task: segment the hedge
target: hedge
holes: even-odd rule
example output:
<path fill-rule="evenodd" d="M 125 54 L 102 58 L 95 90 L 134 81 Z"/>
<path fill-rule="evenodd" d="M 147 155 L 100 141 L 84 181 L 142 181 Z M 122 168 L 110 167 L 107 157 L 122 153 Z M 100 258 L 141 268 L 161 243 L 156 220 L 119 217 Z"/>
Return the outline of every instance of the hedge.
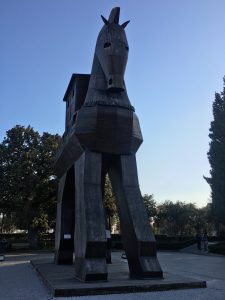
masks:
<path fill-rule="evenodd" d="M 156 245 L 158 250 L 178 250 L 189 246 L 195 243 L 196 242 L 195 238 L 191 237 L 183 236 L 171 236 L 169 237 L 165 235 L 156 235 Z M 117 234 L 113 234 L 111 238 L 112 242 L 112 249 L 121 250 L 123 250 L 123 245 L 121 239 L 121 235 Z"/>
<path fill-rule="evenodd" d="M 195 243 L 196 241 L 196 240 L 192 238 L 192 239 L 183 240 L 183 241 L 176 240 L 164 241 L 156 240 L 156 245 L 158 250 L 179 250 L 189 246 Z"/>
<path fill-rule="evenodd" d="M 221 242 L 223 243 L 214 244 L 216 245 L 210 245 L 209 248 L 210 252 L 214 253 L 219 254 L 225 255 L 225 242 Z"/>
<path fill-rule="evenodd" d="M 156 241 L 157 249 L 162 250 L 178 250 L 189 246 L 196 242 L 195 237 L 185 236 L 175 236 L 159 235 L 155 235 Z M 11 233 L 9 234 L 0 234 L 0 240 L 5 239 L 10 244 L 16 244 L 16 243 L 20 244 L 28 242 L 27 233 Z M 39 248 L 46 249 L 54 249 L 54 234 L 44 234 L 39 234 Z M 123 250 L 123 245 L 121 239 L 121 234 L 112 234 L 111 239 L 112 249 L 119 250 Z M 224 254 L 224 247 L 219 245 L 224 245 L 224 242 L 217 245 L 213 245 L 209 247 L 211 252 Z M 209 237 L 209 241 L 213 241 L 220 240 L 220 237 Z"/>
<path fill-rule="evenodd" d="M 6 240 L 11 243 L 15 243 L 16 242 L 20 243 L 28 241 L 27 240 L 27 234 L 25 233 L 3 233 L 5 234 L 0 234 L 0 240 L 4 239 L 5 240 Z"/>

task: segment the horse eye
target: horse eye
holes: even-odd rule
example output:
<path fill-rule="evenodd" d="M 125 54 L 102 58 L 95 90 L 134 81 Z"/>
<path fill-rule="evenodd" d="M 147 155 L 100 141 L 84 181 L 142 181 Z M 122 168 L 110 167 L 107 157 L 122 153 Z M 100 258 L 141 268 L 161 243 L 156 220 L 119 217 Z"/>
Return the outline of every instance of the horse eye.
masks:
<path fill-rule="evenodd" d="M 129 47 L 127 46 L 125 47 L 128 52 L 129 48 Z"/>
<path fill-rule="evenodd" d="M 104 48 L 107 48 L 111 46 L 111 43 L 107 42 L 105 43 L 104 44 Z"/>

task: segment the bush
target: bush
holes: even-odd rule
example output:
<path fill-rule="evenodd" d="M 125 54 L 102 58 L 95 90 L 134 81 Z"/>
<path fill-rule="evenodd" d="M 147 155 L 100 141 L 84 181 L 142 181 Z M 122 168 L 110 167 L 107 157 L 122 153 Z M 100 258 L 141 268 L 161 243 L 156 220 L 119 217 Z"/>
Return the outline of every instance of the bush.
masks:
<path fill-rule="evenodd" d="M 225 255 L 225 242 L 221 242 L 223 243 L 219 243 L 214 245 L 210 245 L 209 248 L 210 252 L 220 254 Z"/>
<path fill-rule="evenodd" d="M 7 241 L 8 245 L 6 251 L 12 250 L 13 251 L 30 249 L 30 247 L 28 243 L 28 237 L 27 233 L 10 233 L 8 234 L 0 234 L 0 241 Z M 53 250 L 54 248 L 54 234 L 45 233 L 41 233 L 38 237 L 38 249 Z M 2 244 L 0 248 L 3 248 Z M 6 246 L 3 247 L 6 248 Z"/>
<path fill-rule="evenodd" d="M 112 243 L 113 241 L 117 242 L 121 242 L 121 234 L 111 234 L 111 239 Z"/>
<path fill-rule="evenodd" d="M 4 239 L 5 240 L 6 240 L 11 243 L 20 242 L 25 242 L 29 239 L 27 239 L 27 234 L 25 233 L 3 233 L 5 234 L 0 234 L 0 240 Z"/>
<path fill-rule="evenodd" d="M 225 241 L 225 237 L 223 236 L 209 236 L 208 239 L 209 242 L 221 241 Z"/>
<path fill-rule="evenodd" d="M 41 249 L 53 251 L 55 246 L 55 243 L 53 239 L 46 239 L 44 240 L 39 240 L 38 244 L 38 248 Z"/>
<path fill-rule="evenodd" d="M 196 240 L 192 238 L 192 239 L 185 240 L 181 241 L 177 240 L 170 240 L 166 241 L 160 240 L 162 241 L 158 240 L 157 239 L 156 244 L 157 250 L 179 250 L 189 246 L 195 243 L 196 241 Z"/>
<path fill-rule="evenodd" d="M 188 236 L 174 236 L 160 235 L 156 235 L 156 245 L 158 250 L 178 250 L 189 246 L 195 243 L 196 242 L 195 238 Z M 119 234 L 112 234 L 111 238 L 112 244 L 112 249 L 121 250 L 123 250 L 123 245 L 121 239 L 121 235 Z"/>
<path fill-rule="evenodd" d="M 167 240 L 170 238 L 166 235 L 160 234 L 156 235 L 158 234 L 155 235 L 156 240 Z"/>

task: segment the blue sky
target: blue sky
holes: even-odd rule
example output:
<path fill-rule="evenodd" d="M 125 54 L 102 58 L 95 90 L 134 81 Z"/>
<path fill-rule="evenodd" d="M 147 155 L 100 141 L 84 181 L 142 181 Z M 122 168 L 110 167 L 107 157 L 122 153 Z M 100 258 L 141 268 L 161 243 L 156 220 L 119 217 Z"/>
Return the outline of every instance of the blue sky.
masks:
<path fill-rule="evenodd" d="M 121 6 L 120 23 L 131 20 L 126 30 L 130 50 L 125 79 L 128 93 L 132 104 L 135 108 L 140 120 L 144 141 L 137 155 L 141 193 L 153 193 L 157 202 L 161 202 L 167 199 L 174 201 L 194 202 L 199 206 L 205 206 L 210 195 L 210 190 L 202 175 L 208 175 L 209 166 L 206 154 L 209 146 L 208 130 L 212 119 L 212 105 L 215 91 L 221 91 L 223 86 L 222 78 L 225 74 L 225 20 L 224 16 L 225 0 L 191 0 L 187 1 L 173 0 L 126 1 L 100 0 L 96 1 L 76 0 L 0 0 L 0 141 L 5 136 L 5 132 L 17 124 L 30 125 L 40 132 L 45 131 L 62 134 L 64 129 L 65 106 L 62 99 L 72 73 L 90 73 L 97 35 L 103 24 L 100 15 L 108 16 L 112 7 Z"/>

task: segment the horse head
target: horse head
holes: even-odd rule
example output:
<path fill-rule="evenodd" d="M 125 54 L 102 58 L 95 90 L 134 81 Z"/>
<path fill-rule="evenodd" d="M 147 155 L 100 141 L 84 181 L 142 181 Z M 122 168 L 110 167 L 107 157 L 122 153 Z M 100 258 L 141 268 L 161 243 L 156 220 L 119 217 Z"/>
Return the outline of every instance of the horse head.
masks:
<path fill-rule="evenodd" d="M 100 32 L 98 36 L 96 45 L 95 54 L 100 64 L 102 70 L 104 74 L 106 86 L 106 90 L 113 92 L 120 92 L 125 90 L 124 76 L 128 55 L 129 48 L 124 28 L 130 22 L 128 21 L 119 26 L 119 21 L 120 7 L 112 8 L 108 21 L 102 16 L 103 21 L 104 25 Z"/>
<path fill-rule="evenodd" d="M 84 103 L 78 111 L 76 121 L 75 134 L 83 148 L 99 152 L 116 155 L 121 154 L 131 154 L 136 153 L 143 140 L 137 116 L 136 115 L 128 97 L 124 80 L 124 76 L 128 55 L 128 45 L 124 28 L 130 22 L 128 21 L 119 26 L 119 17 L 120 9 L 117 7 L 111 11 L 108 21 L 103 17 L 104 25 L 98 36 L 89 84 Z"/>

